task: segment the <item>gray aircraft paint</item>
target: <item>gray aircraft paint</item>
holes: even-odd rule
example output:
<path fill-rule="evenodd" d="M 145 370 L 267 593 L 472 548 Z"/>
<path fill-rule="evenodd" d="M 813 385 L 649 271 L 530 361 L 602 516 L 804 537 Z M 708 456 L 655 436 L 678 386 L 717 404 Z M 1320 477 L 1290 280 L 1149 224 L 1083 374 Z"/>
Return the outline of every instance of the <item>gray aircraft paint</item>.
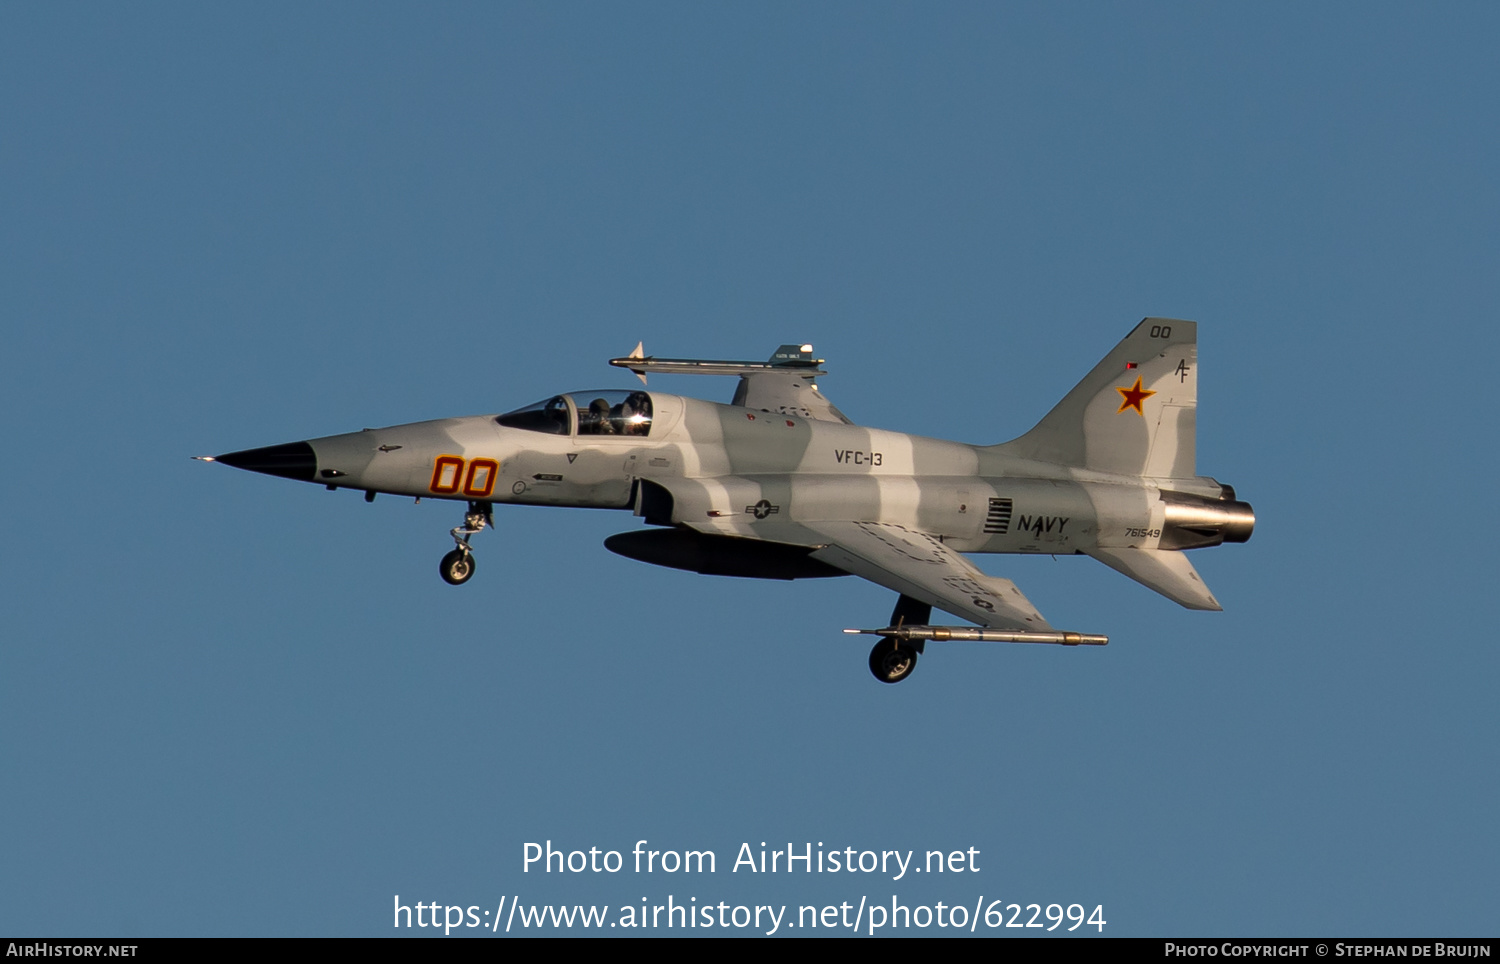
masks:
<path fill-rule="evenodd" d="M 572 432 L 566 436 L 502 424 L 492 415 L 419 422 L 309 440 L 315 481 L 337 488 L 460 501 L 646 510 L 651 491 L 670 495 L 670 518 L 652 519 L 705 533 L 802 547 L 815 558 L 996 630 L 1052 630 L 1012 583 L 978 572 L 959 552 L 1087 554 L 1189 608 L 1220 608 L 1181 549 L 1249 538 L 1254 512 L 1214 479 L 1195 475 L 1196 324 L 1150 317 L 1139 324 L 1028 433 L 1008 443 L 974 445 L 855 426 L 823 396 L 812 379 L 822 373 L 808 346 L 783 346 L 768 364 L 647 358 L 640 351 L 612 363 L 637 371 L 699 371 L 742 376 L 732 405 L 650 391 L 649 434 L 579 434 L 580 412 L 595 395 L 621 396 L 618 391 L 564 395 Z M 275 475 L 285 472 L 255 465 L 256 449 L 218 458 Z"/>

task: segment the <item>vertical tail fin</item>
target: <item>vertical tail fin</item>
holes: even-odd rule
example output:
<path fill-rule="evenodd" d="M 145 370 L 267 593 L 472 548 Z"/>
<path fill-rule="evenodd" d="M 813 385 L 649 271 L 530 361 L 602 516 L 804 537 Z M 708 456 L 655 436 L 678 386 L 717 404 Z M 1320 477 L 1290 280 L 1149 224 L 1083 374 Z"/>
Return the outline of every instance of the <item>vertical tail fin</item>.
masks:
<path fill-rule="evenodd" d="M 1190 478 L 1195 476 L 1195 427 L 1197 376 L 1196 322 L 1147 317 L 1126 337 L 1028 433 L 1000 447 L 1006 454 L 1126 475 L 1156 478 Z"/>

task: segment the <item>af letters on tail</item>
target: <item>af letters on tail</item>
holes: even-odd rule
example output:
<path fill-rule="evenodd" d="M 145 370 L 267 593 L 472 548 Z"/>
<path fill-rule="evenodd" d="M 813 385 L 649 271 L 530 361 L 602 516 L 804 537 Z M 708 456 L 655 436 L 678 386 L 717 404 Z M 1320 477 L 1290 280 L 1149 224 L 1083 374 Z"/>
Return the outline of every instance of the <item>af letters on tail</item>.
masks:
<path fill-rule="evenodd" d="M 1192 321 L 1148 317 L 1140 323 L 1028 433 L 999 445 L 971 445 L 857 426 L 827 400 L 814 380 L 825 373 L 809 345 L 784 345 L 765 362 L 656 358 L 637 350 L 610 363 L 645 378 L 648 372 L 739 376 L 730 405 L 639 389 L 564 393 L 512 412 L 412 423 L 199 458 L 258 472 L 340 488 L 466 502 L 468 510 L 439 571 L 451 585 L 466 583 L 476 570 L 469 538 L 493 522 L 492 505 L 506 503 L 631 510 L 651 527 L 611 536 L 605 547 L 635 560 L 708 574 L 784 579 L 856 575 L 899 593 L 888 627 L 848 631 L 878 636 L 868 662 L 877 679 L 894 684 L 909 676 L 928 641 L 960 640 L 1101 645 L 1107 637 L 1055 630 L 1010 580 L 982 574 L 963 553 L 1086 554 L 1190 609 L 1221 609 L 1183 551 L 1249 539 L 1254 512 L 1229 486 L 1196 474 L 1197 329 Z M 972 622 L 973 626 L 932 625 L 933 607 Z"/>

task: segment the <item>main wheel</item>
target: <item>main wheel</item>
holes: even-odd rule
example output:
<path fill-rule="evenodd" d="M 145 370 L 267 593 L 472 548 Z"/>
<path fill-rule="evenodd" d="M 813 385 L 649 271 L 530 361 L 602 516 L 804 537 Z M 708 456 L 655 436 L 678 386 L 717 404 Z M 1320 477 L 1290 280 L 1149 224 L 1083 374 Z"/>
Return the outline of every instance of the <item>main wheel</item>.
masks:
<path fill-rule="evenodd" d="M 871 672 L 880 681 L 886 683 L 897 683 L 907 678 L 914 671 L 918 656 L 917 651 L 909 645 L 898 647 L 894 639 L 882 638 L 872 649 L 869 660 Z"/>
<path fill-rule="evenodd" d="M 464 584 L 472 577 L 475 567 L 474 559 L 471 553 L 467 553 L 459 549 L 455 549 L 444 556 L 440 564 L 440 573 L 445 582 L 455 586 Z"/>

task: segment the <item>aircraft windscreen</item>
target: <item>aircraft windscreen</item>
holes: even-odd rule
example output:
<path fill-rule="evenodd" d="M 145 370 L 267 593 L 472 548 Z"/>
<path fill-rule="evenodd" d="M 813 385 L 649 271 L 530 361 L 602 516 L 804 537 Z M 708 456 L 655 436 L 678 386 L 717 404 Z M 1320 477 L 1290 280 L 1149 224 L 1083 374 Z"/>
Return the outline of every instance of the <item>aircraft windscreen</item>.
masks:
<path fill-rule="evenodd" d="M 495 421 L 503 426 L 549 434 L 568 435 L 572 433 L 572 414 L 568 401 L 572 399 L 578 417 L 577 434 L 583 436 L 643 437 L 649 435 L 652 418 L 652 404 L 648 393 L 639 391 L 602 390 L 560 395 L 496 417 Z"/>
<path fill-rule="evenodd" d="M 550 434 L 569 435 L 571 431 L 571 419 L 567 402 L 564 396 L 560 395 L 496 417 L 495 421 L 503 426 Z"/>

